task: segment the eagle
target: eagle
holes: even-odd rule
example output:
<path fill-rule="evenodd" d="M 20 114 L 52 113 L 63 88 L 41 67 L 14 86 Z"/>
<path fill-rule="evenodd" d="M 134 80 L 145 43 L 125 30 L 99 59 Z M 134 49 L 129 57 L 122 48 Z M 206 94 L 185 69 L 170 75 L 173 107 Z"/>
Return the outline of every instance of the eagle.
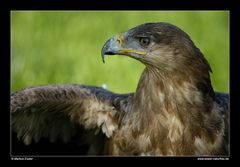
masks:
<path fill-rule="evenodd" d="M 24 143 L 24 147 L 19 152 L 43 141 L 48 141 L 53 144 L 57 142 L 62 142 L 58 149 L 70 143 L 72 147 L 77 148 L 79 155 L 128 155 L 177 156 L 213 156 L 229 154 L 229 95 L 225 93 L 215 92 L 212 87 L 210 77 L 211 67 L 201 52 L 195 45 L 187 33 L 176 26 L 165 22 L 145 23 L 117 35 L 107 40 L 101 50 L 101 55 L 104 63 L 106 55 L 112 55 L 127 56 L 143 63 L 145 67 L 141 75 L 135 92 L 126 94 L 117 94 L 100 87 L 74 84 L 58 84 L 27 87 L 11 94 L 11 124 L 12 138 L 16 137 L 19 142 Z M 12 150 L 16 150 L 15 146 L 13 143 Z"/>

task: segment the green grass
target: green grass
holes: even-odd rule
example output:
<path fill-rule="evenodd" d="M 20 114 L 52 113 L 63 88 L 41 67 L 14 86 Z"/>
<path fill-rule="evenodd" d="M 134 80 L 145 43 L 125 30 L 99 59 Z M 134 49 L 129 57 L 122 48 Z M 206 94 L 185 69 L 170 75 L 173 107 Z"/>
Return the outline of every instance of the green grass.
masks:
<path fill-rule="evenodd" d="M 216 91 L 229 92 L 229 12 L 225 11 L 146 11 L 98 11 L 62 12 L 58 11 L 50 12 L 12 11 L 11 16 L 11 92 L 28 86 L 58 83 L 74 83 L 101 86 L 105 82 L 109 89 L 114 92 L 123 93 L 135 91 L 139 78 L 144 66 L 135 60 L 125 57 L 116 56 L 112 57 L 106 57 L 106 62 L 104 65 L 101 60 L 101 49 L 105 41 L 112 36 L 118 33 L 123 32 L 137 25 L 147 22 L 168 22 L 178 26 L 190 35 L 195 44 L 200 48 L 211 65 L 213 72 L 211 76 L 213 86 Z"/>

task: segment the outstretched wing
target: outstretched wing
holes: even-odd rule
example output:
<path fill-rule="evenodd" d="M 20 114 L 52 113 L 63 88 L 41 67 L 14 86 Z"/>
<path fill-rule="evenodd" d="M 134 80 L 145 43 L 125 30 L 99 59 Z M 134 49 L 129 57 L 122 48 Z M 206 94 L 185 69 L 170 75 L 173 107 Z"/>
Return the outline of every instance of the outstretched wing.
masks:
<path fill-rule="evenodd" d="M 97 87 L 77 85 L 72 85 L 57 85 L 39 86 L 31 87 L 18 91 L 11 95 L 11 121 L 12 131 L 17 133 L 17 137 L 27 145 L 31 144 L 33 140 L 37 142 L 41 139 L 47 138 L 52 142 L 57 141 L 59 138 L 65 142 L 70 142 L 78 136 L 80 136 L 79 143 L 82 140 L 89 142 L 90 146 L 88 151 L 93 154 L 94 154 L 100 150 L 92 147 L 99 147 L 99 141 L 94 141 L 95 139 L 99 140 L 106 137 L 110 137 L 118 127 L 120 115 L 124 112 L 124 107 L 129 104 L 123 101 L 127 101 L 132 96 L 131 94 L 123 95 L 118 95 Z"/>

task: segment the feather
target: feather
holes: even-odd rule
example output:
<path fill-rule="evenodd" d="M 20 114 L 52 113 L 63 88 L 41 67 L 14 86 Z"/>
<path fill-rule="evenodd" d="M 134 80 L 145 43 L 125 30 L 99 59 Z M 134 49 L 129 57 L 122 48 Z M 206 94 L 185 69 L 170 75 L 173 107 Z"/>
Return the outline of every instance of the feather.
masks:
<path fill-rule="evenodd" d="M 177 27 L 167 23 L 148 23 L 133 28 L 108 40 L 104 45 L 101 53 L 104 60 L 105 55 L 125 55 L 140 61 L 146 66 L 140 78 L 136 92 L 128 94 L 117 94 L 104 89 L 92 86 L 68 84 L 64 85 L 59 84 L 55 85 L 36 86 L 17 91 L 11 95 L 11 126 L 18 139 L 31 146 L 46 139 L 54 143 L 61 141 L 66 142 L 60 148 L 70 143 L 79 150 L 76 154 L 107 155 L 220 155 L 229 155 L 229 95 L 213 91 L 210 78 L 211 67 L 201 52 L 186 33 Z"/>

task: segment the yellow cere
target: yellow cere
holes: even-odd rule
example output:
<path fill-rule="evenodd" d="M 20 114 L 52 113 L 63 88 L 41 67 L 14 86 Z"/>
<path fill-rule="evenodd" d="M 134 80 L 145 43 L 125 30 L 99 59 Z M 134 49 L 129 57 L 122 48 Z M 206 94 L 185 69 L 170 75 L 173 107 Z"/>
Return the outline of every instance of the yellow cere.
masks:
<path fill-rule="evenodd" d="M 122 44 L 124 39 L 122 35 L 118 35 L 117 38 L 117 42 L 120 44 Z"/>

